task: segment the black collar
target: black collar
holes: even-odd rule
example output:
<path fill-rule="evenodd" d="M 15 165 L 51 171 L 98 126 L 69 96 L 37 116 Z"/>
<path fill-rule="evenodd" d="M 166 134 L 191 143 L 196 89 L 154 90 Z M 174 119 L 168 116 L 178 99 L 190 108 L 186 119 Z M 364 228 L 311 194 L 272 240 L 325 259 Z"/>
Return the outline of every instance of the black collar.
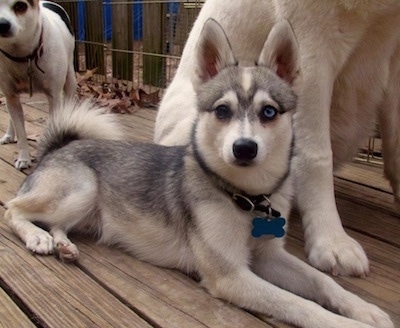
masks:
<path fill-rule="evenodd" d="M 207 166 L 203 159 L 198 151 L 197 146 L 192 139 L 192 151 L 195 158 L 201 168 L 209 177 L 215 181 L 216 185 L 226 193 L 236 204 L 240 208 L 245 211 L 256 211 L 265 212 L 268 217 L 279 217 L 280 213 L 272 208 L 269 199 L 270 195 L 265 194 L 255 195 L 250 195 L 243 191 L 235 187 L 212 170 Z M 278 190 L 286 179 L 288 175 L 287 173 L 284 178 L 280 180 L 277 186 L 275 186 L 274 191 Z M 262 202 L 267 202 L 267 205 L 263 205 Z"/>
<path fill-rule="evenodd" d="M 34 60 L 36 67 L 43 73 L 44 73 L 43 69 L 40 68 L 38 64 L 38 60 L 43 54 L 43 27 L 42 27 L 39 40 L 39 44 L 38 45 L 30 55 L 22 57 L 17 57 L 13 56 L 1 49 L 0 48 L 0 52 L 4 54 L 7 58 L 15 62 L 22 63 L 28 63 Z"/>
<path fill-rule="evenodd" d="M 268 195 L 263 194 L 255 196 L 239 194 L 232 194 L 228 193 L 236 204 L 240 208 L 245 211 L 255 211 L 264 212 L 269 217 L 280 217 L 280 212 L 276 211 L 271 207 L 271 203 Z M 265 201 L 267 205 L 262 204 Z"/>

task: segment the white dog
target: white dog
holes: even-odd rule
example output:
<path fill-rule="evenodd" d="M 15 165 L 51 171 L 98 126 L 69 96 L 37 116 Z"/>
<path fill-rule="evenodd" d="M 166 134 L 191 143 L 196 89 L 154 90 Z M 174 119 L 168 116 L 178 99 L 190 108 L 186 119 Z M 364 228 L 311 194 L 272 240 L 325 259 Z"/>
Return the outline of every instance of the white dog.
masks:
<path fill-rule="evenodd" d="M 72 97 L 76 91 L 76 83 L 73 62 L 74 38 L 69 23 L 69 18 L 59 5 L 48 2 L 39 2 L 39 0 L 0 0 L 0 89 L 5 96 L 10 118 L 9 125 L 6 133 L 0 140 L 1 144 L 14 142 L 16 134 L 19 150 L 19 154 L 15 166 L 18 170 L 29 167 L 31 163 L 24 125 L 23 112 L 19 97 L 20 92 L 43 91 L 48 96 L 50 112 L 54 107 L 59 107 L 63 99 L 63 90 L 67 97 Z"/>
<path fill-rule="evenodd" d="M 276 21 L 284 17 L 291 23 L 300 47 L 302 78 L 296 86 L 299 97 L 298 111 L 295 117 L 296 143 L 292 171 L 295 181 L 295 191 L 298 206 L 301 212 L 305 231 L 306 249 L 310 263 L 319 269 L 337 274 L 365 276 L 369 271 L 368 260 L 361 246 L 346 234 L 342 226 L 335 202 L 332 171 L 334 166 L 351 156 L 371 130 L 377 111 L 382 132 L 386 176 L 390 179 L 396 201 L 400 202 L 400 135 L 397 131 L 400 125 L 399 97 L 400 77 L 400 52 L 399 41 L 400 1 L 337 0 L 327 1 L 303 0 L 254 0 L 250 1 L 236 0 L 208 0 L 203 7 L 187 41 L 178 70 L 160 105 L 155 131 L 155 141 L 167 146 L 188 143 L 192 122 L 196 114 L 195 94 L 191 80 L 195 74 L 193 62 L 195 47 L 203 24 L 210 17 L 216 19 L 224 27 L 240 65 L 246 65 L 255 63 L 266 36 Z M 279 60 L 285 63 L 286 57 L 282 56 Z"/>

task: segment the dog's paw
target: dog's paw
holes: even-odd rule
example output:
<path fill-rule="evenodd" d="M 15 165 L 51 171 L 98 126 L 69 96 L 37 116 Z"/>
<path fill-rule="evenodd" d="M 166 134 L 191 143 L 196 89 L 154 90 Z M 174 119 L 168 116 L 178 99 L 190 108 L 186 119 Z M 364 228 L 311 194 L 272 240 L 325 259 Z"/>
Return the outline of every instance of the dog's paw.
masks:
<path fill-rule="evenodd" d="M 76 245 L 69 241 L 64 241 L 66 242 L 58 242 L 56 245 L 56 250 L 60 259 L 64 262 L 69 262 L 77 260 L 79 257 L 79 251 Z"/>
<path fill-rule="evenodd" d="M 377 307 L 371 304 L 369 304 L 369 306 L 364 308 L 364 311 L 357 316 L 357 319 L 374 327 L 387 328 L 395 328 L 394 324 L 390 318 L 388 314 L 381 310 Z"/>
<path fill-rule="evenodd" d="M 54 247 L 53 238 L 48 232 L 44 231 L 35 231 L 27 236 L 26 241 L 26 247 L 31 251 L 34 253 L 46 255 L 54 253 L 53 252 Z"/>
<path fill-rule="evenodd" d="M 387 328 L 394 328 L 394 325 L 390 318 L 388 314 L 383 311 L 375 305 L 368 303 L 357 296 L 353 295 L 353 299 L 348 302 L 343 302 L 340 312 L 344 315 L 350 318 L 354 319 L 372 326 L 372 327 Z"/>
<path fill-rule="evenodd" d="M 344 233 L 336 236 L 319 236 L 310 240 L 306 244 L 306 250 L 310 264 L 321 271 L 329 272 L 335 276 L 339 275 L 346 276 L 355 276 L 366 277 L 369 273 L 369 261 L 363 249 L 359 243 Z"/>
<path fill-rule="evenodd" d="M 16 169 L 21 170 L 29 168 L 32 164 L 32 163 L 30 159 L 18 158 L 15 163 L 15 167 Z"/>
<path fill-rule="evenodd" d="M 0 140 L 0 144 L 5 144 L 14 143 L 15 141 L 15 140 L 14 136 L 8 135 L 10 134 L 5 134 Z"/>

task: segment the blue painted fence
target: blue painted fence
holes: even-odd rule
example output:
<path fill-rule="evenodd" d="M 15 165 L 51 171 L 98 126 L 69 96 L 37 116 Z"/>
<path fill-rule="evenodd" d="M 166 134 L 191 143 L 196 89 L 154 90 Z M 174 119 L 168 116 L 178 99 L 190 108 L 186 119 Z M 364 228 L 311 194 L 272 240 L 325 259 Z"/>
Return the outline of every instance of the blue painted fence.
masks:
<path fill-rule="evenodd" d="M 134 40 L 141 40 L 143 36 L 143 11 L 142 0 L 133 0 L 133 7 L 132 11 L 133 19 L 133 32 Z M 111 40 L 112 32 L 112 0 L 103 0 L 102 4 L 103 6 L 103 16 L 104 36 L 104 40 L 109 41 Z M 85 12 L 86 8 L 85 4 L 85 0 L 78 0 L 78 32 L 77 39 L 83 42 L 86 38 L 85 29 Z M 167 13 L 172 14 L 177 14 L 179 9 L 179 2 L 170 1 L 172 2 L 167 3 Z"/>

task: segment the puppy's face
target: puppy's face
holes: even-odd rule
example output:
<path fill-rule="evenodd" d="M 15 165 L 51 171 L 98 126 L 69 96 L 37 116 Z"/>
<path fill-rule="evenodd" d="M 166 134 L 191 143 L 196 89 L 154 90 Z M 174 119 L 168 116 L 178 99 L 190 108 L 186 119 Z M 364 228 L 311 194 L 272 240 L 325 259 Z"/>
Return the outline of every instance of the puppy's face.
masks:
<path fill-rule="evenodd" d="M 0 42 L 13 42 L 22 35 L 31 35 L 38 21 L 39 7 L 39 0 L 0 0 Z"/>
<path fill-rule="evenodd" d="M 214 171 L 228 179 L 230 174 L 236 177 L 240 175 L 244 177 L 257 176 L 263 181 L 267 176 L 269 181 L 277 182 L 289 169 L 293 134 L 292 123 L 292 112 L 296 105 L 296 97 L 288 84 L 279 78 L 267 68 L 263 67 L 242 68 L 232 67 L 224 70 L 214 79 L 203 85 L 198 94 L 199 117 L 195 132 L 195 140 L 199 152 L 208 166 Z"/>
<path fill-rule="evenodd" d="M 283 20 L 274 25 L 264 44 L 258 60 L 254 67 L 240 67 L 235 59 L 231 46 L 222 26 L 212 19 L 208 19 L 205 23 L 197 44 L 196 52 L 195 73 L 192 80 L 197 96 L 198 117 L 192 135 L 192 142 L 195 153 L 208 168 L 246 192 L 253 194 L 273 192 L 289 171 L 293 140 L 292 113 L 297 101 L 293 88 L 300 75 L 298 46 L 292 29 L 287 21 Z"/>

